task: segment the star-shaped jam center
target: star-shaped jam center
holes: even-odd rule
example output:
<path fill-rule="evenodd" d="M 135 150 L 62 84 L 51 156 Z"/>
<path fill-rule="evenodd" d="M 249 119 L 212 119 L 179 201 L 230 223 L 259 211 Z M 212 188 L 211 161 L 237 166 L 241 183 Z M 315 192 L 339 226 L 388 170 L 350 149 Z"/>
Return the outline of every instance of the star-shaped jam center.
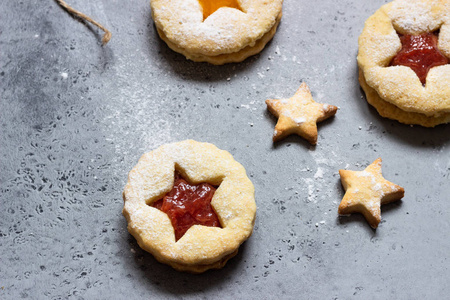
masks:
<path fill-rule="evenodd" d="M 381 220 L 381 205 L 401 199 L 404 195 L 404 189 L 397 185 L 388 181 L 382 177 L 381 168 L 381 158 L 378 158 L 363 171 L 339 170 L 342 184 L 346 192 L 339 206 L 338 211 L 339 215 L 345 215 L 357 212 L 362 214 L 367 220 L 372 228 L 377 228 Z"/>
<path fill-rule="evenodd" d="M 207 18 L 221 7 L 228 7 L 236 9 L 242 11 L 238 1 L 236 0 L 198 0 L 203 10 L 203 21 Z"/>
<path fill-rule="evenodd" d="M 416 73 L 423 85 L 425 85 L 427 75 L 430 69 L 437 66 L 444 65 L 449 63 L 449 59 L 442 54 L 437 47 L 438 41 L 438 34 L 432 33 L 426 33 L 419 35 L 399 35 L 402 44 L 402 48 L 398 54 L 393 58 L 390 64 L 392 66 L 396 66 L 401 65 L 409 67 Z"/>
<path fill-rule="evenodd" d="M 197 185 L 193 185 L 183 178 L 179 172 L 175 172 L 174 187 L 161 199 L 153 203 L 152 206 L 166 213 L 171 221 L 174 228 L 176 242 L 186 233 L 188 229 L 194 225 L 200 225 L 216 227 L 221 227 L 218 217 L 211 205 L 211 201 L 217 188 L 207 183 L 202 183 Z"/>

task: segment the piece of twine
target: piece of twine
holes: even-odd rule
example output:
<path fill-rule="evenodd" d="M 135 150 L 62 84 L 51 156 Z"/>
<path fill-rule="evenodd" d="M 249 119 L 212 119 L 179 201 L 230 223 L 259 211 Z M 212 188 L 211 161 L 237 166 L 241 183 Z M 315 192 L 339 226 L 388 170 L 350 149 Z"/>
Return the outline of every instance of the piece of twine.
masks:
<path fill-rule="evenodd" d="M 104 45 L 110 41 L 111 37 L 111 32 L 108 30 L 103 26 L 88 16 L 76 10 L 71 7 L 63 0 L 54 0 L 69 13 L 73 15 L 91 23 L 99 28 L 105 32 L 102 39 L 102 45 Z"/>

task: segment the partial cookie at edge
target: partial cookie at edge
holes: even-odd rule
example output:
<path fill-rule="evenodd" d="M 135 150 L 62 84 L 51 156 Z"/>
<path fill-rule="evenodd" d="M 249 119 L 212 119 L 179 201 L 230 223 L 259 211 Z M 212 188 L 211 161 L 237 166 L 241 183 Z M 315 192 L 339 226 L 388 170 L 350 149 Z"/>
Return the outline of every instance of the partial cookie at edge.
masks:
<path fill-rule="evenodd" d="M 425 88 L 418 77 L 410 67 L 398 66 L 389 67 L 389 63 L 402 47 L 398 33 L 414 34 L 432 32 L 440 28 L 441 33 L 439 36 L 438 47 L 443 54 L 450 53 L 450 1 L 446 0 L 439 1 L 431 0 L 396 0 L 384 5 L 366 20 L 363 30 L 358 40 L 359 47 L 357 60 L 358 64 L 364 75 L 366 84 L 378 94 L 383 100 L 392 104 L 403 111 L 422 114 L 428 117 L 435 117 L 439 118 L 444 114 L 450 113 L 450 70 L 450 65 L 443 65 L 432 68 L 428 74 Z"/>
<path fill-rule="evenodd" d="M 399 121 L 401 123 L 411 125 L 420 125 L 426 127 L 434 127 L 441 124 L 450 123 L 450 113 L 444 113 L 437 117 L 429 117 L 424 114 L 409 112 L 404 111 L 392 104 L 382 99 L 375 90 L 370 87 L 366 82 L 362 71 L 359 69 L 359 81 L 361 86 L 365 93 L 367 101 L 370 104 L 376 109 L 381 116 L 387 118 Z"/>
<path fill-rule="evenodd" d="M 241 9 L 230 8 L 225 6 L 220 8 L 204 20 L 201 6 L 197 0 L 151 0 L 152 16 L 159 35 L 168 45 L 171 49 L 184 55 L 194 61 L 203 61 L 218 65 L 228 63 L 241 61 L 260 52 L 271 39 L 275 33 L 282 15 L 282 0 L 261 1 L 257 0 L 239 1 Z"/>

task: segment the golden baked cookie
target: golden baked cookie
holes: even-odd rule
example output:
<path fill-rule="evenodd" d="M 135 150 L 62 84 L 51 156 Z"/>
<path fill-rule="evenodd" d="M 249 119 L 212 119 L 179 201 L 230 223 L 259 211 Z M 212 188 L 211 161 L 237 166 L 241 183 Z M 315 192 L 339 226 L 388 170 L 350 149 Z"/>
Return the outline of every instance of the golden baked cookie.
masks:
<path fill-rule="evenodd" d="M 270 99 L 266 100 L 266 104 L 269 111 L 278 118 L 278 120 L 274 130 L 273 139 L 274 142 L 282 139 L 291 134 L 296 134 L 304 138 L 313 145 L 316 145 L 318 136 L 317 127 L 317 122 L 320 122 L 336 114 L 338 108 L 333 105 L 317 103 L 313 99 L 310 91 L 307 85 L 303 82 L 295 94 L 295 95 L 288 99 Z"/>
<path fill-rule="evenodd" d="M 381 158 L 378 158 L 363 171 L 339 170 L 342 184 L 346 192 L 339 206 L 338 211 L 339 215 L 345 215 L 357 212 L 362 214 L 366 219 L 372 228 L 377 228 L 381 220 L 381 211 L 380 206 L 403 198 L 404 194 L 404 189 L 397 185 L 388 181 L 382 177 L 381 166 Z"/>
<path fill-rule="evenodd" d="M 369 104 L 371 104 L 378 112 L 381 116 L 398 121 L 405 124 L 415 124 L 420 125 L 426 127 L 433 127 L 437 125 L 450 122 L 450 113 L 443 113 L 436 117 L 414 112 L 407 112 L 402 110 L 396 106 L 382 99 L 375 90 L 370 87 L 366 82 L 363 74 L 361 70 L 359 72 L 359 80 L 360 84 L 366 95 L 366 98 Z"/>
<path fill-rule="evenodd" d="M 450 100 L 450 0 L 396 0 L 383 6 L 366 21 L 363 31 L 359 38 L 358 65 L 361 71 L 360 82 L 367 96 L 367 100 L 384 116 L 408 124 L 418 124 L 423 126 L 432 127 L 441 123 L 449 122 Z M 410 61 L 410 65 L 402 65 L 402 61 Z"/>
<path fill-rule="evenodd" d="M 248 178 L 242 165 L 235 161 L 227 151 L 221 150 L 211 144 L 187 140 L 181 142 L 163 145 L 157 149 L 143 155 L 136 166 L 130 171 L 123 195 L 124 201 L 123 213 L 128 222 L 128 230 L 136 239 L 141 248 L 151 253 L 158 261 L 170 265 L 177 270 L 195 273 L 200 273 L 210 269 L 223 267 L 227 261 L 237 253 L 239 247 L 252 233 L 255 218 L 256 208 L 253 185 Z M 165 201 L 167 197 L 179 193 L 179 190 L 174 192 L 174 183 L 177 172 L 182 177 L 181 181 L 190 185 L 187 189 L 195 190 L 199 186 L 213 186 L 217 188 L 212 197 L 210 204 L 220 223 L 219 227 L 199 225 L 197 223 L 176 237 L 176 221 L 161 209 L 157 202 L 161 199 Z M 184 219 L 190 215 L 179 216 L 179 220 Z M 174 202 L 182 201 L 177 197 Z"/>
<path fill-rule="evenodd" d="M 239 62 L 252 55 L 259 53 L 272 38 L 281 19 L 283 0 L 150 0 L 152 16 L 159 35 L 171 49 L 184 55 L 189 59 L 198 62 L 207 62 L 217 65 L 233 62 Z"/>

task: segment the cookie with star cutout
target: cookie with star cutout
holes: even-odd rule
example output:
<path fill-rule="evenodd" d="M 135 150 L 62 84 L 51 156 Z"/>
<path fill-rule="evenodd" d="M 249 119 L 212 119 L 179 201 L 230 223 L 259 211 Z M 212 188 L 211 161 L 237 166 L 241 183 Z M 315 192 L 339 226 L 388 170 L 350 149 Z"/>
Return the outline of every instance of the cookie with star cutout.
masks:
<path fill-rule="evenodd" d="M 381 212 L 380 205 L 399 200 L 404 197 L 404 189 L 397 185 L 388 181 L 382 177 L 381 166 L 382 158 L 378 158 L 363 171 L 339 170 L 342 184 L 346 192 L 339 206 L 338 211 L 339 215 L 346 215 L 354 213 L 362 213 L 372 228 L 376 229 L 381 221 Z"/>
<path fill-rule="evenodd" d="M 359 82 L 366 95 L 367 102 L 375 108 L 381 116 L 399 121 L 404 124 L 419 125 L 426 127 L 431 127 L 450 122 L 450 0 L 396 0 L 384 5 L 366 20 L 364 28 L 358 40 L 359 47 L 357 59 L 359 68 Z"/>
<path fill-rule="evenodd" d="M 202 273 L 210 269 L 218 269 L 224 267 L 228 260 L 236 255 L 241 244 L 249 238 L 252 233 L 255 219 L 256 209 L 254 186 L 246 174 L 244 167 L 234 159 L 230 153 L 211 144 L 198 142 L 192 139 L 179 142 L 166 144 L 142 156 L 135 167 L 130 171 L 123 195 L 124 201 L 123 213 L 128 223 L 128 230 L 136 239 L 140 247 L 151 254 L 160 262 L 170 265 L 176 270 L 194 273 Z"/>
<path fill-rule="evenodd" d="M 336 114 L 338 108 L 334 105 L 317 103 L 313 99 L 310 91 L 307 85 L 303 82 L 295 94 L 295 95 L 288 99 L 270 99 L 266 100 L 267 108 L 278 120 L 274 130 L 273 139 L 274 142 L 278 141 L 292 134 L 296 134 L 304 138 L 313 145 L 317 144 L 318 133 L 317 128 L 317 123 L 327 119 Z"/>
<path fill-rule="evenodd" d="M 282 15 L 282 6 L 283 0 L 273 0 L 267 1 L 253 0 L 150 0 L 153 21 L 160 37 L 173 50 L 184 55 L 187 59 L 197 62 L 206 62 L 217 65 L 242 61 L 248 57 L 260 53 L 275 34 Z"/>

